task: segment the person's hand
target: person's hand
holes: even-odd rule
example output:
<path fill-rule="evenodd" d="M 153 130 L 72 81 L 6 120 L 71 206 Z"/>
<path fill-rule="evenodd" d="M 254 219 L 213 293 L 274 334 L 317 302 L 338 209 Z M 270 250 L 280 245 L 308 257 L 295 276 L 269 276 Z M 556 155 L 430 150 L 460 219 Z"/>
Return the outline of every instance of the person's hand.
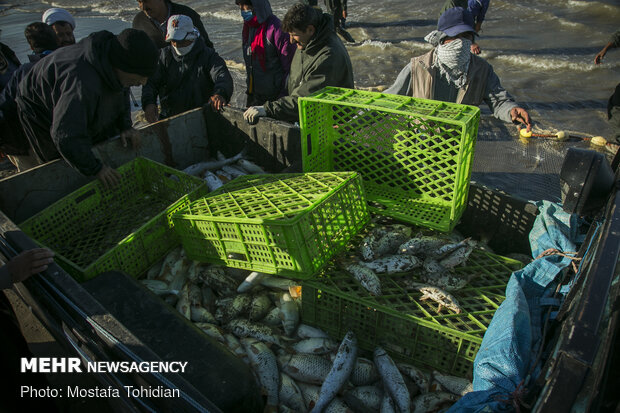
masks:
<path fill-rule="evenodd" d="M 470 48 L 472 54 L 479 55 L 481 52 L 481 50 L 478 44 L 473 42 Z"/>
<path fill-rule="evenodd" d="M 595 64 L 601 64 L 603 59 L 606 54 L 607 50 L 607 48 L 604 48 L 595 56 L 594 61 Z"/>
<path fill-rule="evenodd" d="M 245 111 L 243 115 L 245 120 L 249 123 L 251 124 L 255 124 L 258 120 L 259 117 L 263 117 L 266 116 L 266 112 L 263 106 L 251 106 Z"/>
<path fill-rule="evenodd" d="M 116 170 L 104 164 L 100 171 L 96 175 L 99 180 L 100 180 L 106 189 L 110 189 L 116 185 L 120 182 L 121 176 Z"/>
<path fill-rule="evenodd" d="M 344 10 L 342 12 L 342 16 L 345 20 L 347 17 L 347 12 L 348 11 Z"/>
<path fill-rule="evenodd" d="M 53 262 L 54 252 L 46 248 L 38 248 L 29 250 L 23 252 L 8 262 L 7 267 L 13 283 L 20 282 L 35 274 L 46 270 L 49 264 Z"/>
<path fill-rule="evenodd" d="M 213 110 L 218 111 L 218 112 L 226 105 L 226 101 L 225 100 L 222 96 L 215 94 L 210 97 L 209 102 Z"/>
<path fill-rule="evenodd" d="M 120 136 L 123 147 L 127 147 L 127 141 L 130 141 L 133 149 L 138 150 L 141 145 L 141 135 L 139 131 L 133 128 L 131 128 L 121 132 Z"/>
<path fill-rule="evenodd" d="M 531 121 L 530 117 L 528 113 L 525 109 L 518 107 L 513 107 L 510 113 L 513 122 L 519 122 L 525 125 L 526 125 L 527 131 L 531 131 Z"/>
<path fill-rule="evenodd" d="M 153 104 L 148 104 L 144 109 L 144 111 L 145 119 L 150 123 L 158 122 L 159 118 L 157 105 Z"/>

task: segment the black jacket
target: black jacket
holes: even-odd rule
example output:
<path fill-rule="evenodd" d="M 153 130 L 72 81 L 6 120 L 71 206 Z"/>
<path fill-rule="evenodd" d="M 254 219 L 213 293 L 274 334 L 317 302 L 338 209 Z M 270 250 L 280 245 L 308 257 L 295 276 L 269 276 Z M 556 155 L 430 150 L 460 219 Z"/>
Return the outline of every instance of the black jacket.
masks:
<path fill-rule="evenodd" d="M 101 31 L 92 34 L 77 44 L 61 48 L 36 64 L 19 85 L 17 99 L 18 113 L 27 138 L 35 153 L 44 163 L 60 156 L 85 175 L 95 175 L 102 168 L 102 163 L 93 155 L 91 146 L 131 127 L 128 92 L 121 84 L 108 58 L 108 52 L 112 41 L 116 41 L 116 36 L 107 31 Z"/>
<path fill-rule="evenodd" d="M 168 44 L 165 40 L 165 34 L 156 23 L 152 20 L 141 10 L 133 19 L 132 27 L 146 32 L 159 49 L 167 46 Z M 186 15 L 192 19 L 194 27 L 200 32 L 200 36 L 205 41 L 206 45 L 212 48 L 214 47 L 198 14 L 194 10 L 187 6 L 170 2 L 170 16 L 175 15 Z"/>
<path fill-rule="evenodd" d="M 161 50 L 157 70 L 142 89 L 142 104 L 143 108 L 150 104 L 156 104 L 158 95 L 160 99 L 162 117 L 168 117 L 204 105 L 214 93 L 220 95 L 228 102 L 233 92 L 233 80 L 223 59 L 211 48 L 206 46 L 202 38 L 198 36 L 191 51 L 180 58 L 174 55 L 173 48 L 169 46 Z"/>

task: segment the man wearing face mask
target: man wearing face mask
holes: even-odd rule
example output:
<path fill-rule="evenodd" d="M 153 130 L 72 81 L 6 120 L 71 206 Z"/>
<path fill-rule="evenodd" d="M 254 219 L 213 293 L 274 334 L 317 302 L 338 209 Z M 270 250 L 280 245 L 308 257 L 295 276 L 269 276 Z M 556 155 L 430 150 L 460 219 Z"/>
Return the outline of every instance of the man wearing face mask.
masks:
<path fill-rule="evenodd" d="M 92 151 L 92 146 L 113 136 L 120 132 L 121 142 L 126 146 L 129 139 L 135 150 L 139 145 L 139 134 L 131 126 L 128 87 L 145 84 L 148 77 L 154 73 L 157 63 L 158 49 L 144 32 L 128 28 L 117 35 L 104 31 L 96 32 L 74 45 L 63 47 L 36 63 L 19 84 L 16 98 L 19 118 L 33 152 L 41 163 L 61 157 L 85 176 L 95 176 L 107 187 L 115 185 L 120 179 L 119 173 L 99 160 Z"/>
<path fill-rule="evenodd" d="M 208 102 L 212 109 L 219 111 L 228 103 L 233 92 L 233 80 L 223 59 L 211 48 L 206 46 L 198 31 L 189 17 L 181 14 L 169 17 L 166 40 L 170 45 L 160 50 L 159 63 L 156 72 L 142 89 L 142 103 L 147 121 L 152 123 L 161 118 L 172 116 L 203 105 Z M 161 103 L 161 116 L 159 116 L 156 103 L 158 95 Z"/>
<path fill-rule="evenodd" d="M 416 97 L 479 106 L 484 100 L 490 108 L 495 117 L 506 122 L 523 123 L 529 132 L 531 128 L 530 117 L 526 110 L 518 106 L 502 86 L 491 65 L 481 58 L 471 53 L 470 48 L 475 35 L 472 15 L 466 10 L 457 6 L 444 12 L 438 22 L 438 28 L 424 38 L 436 47 L 422 56 L 413 58 L 402 70 L 393 85 L 383 93 L 399 94 Z"/>

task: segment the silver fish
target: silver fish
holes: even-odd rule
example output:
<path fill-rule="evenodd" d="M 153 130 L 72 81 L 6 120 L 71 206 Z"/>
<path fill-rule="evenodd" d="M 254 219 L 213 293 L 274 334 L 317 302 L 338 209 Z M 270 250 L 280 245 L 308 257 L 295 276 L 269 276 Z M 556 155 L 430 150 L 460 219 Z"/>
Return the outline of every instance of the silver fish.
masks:
<path fill-rule="evenodd" d="M 249 312 L 249 319 L 252 321 L 257 321 L 264 318 L 267 315 L 271 308 L 271 300 L 267 294 L 260 294 L 253 297 L 250 305 Z"/>
<path fill-rule="evenodd" d="M 366 237 L 364 237 L 360 244 L 359 249 L 360 254 L 363 260 L 370 261 L 375 259 L 375 253 L 376 245 L 379 239 L 384 235 L 385 235 L 386 231 L 383 227 L 377 227 L 372 229 Z"/>
<path fill-rule="evenodd" d="M 256 372 L 262 387 L 267 395 L 267 406 L 276 406 L 279 404 L 280 376 L 276 358 L 272 351 L 263 343 L 254 338 L 245 338 L 240 341 L 245 349 L 252 366 Z"/>
<path fill-rule="evenodd" d="M 280 316 L 284 330 L 287 336 L 291 337 L 294 333 L 299 323 L 300 316 L 299 315 L 299 309 L 297 305 L 292 298 L 289 293 L 285 293 L 280 300 Z"/>
<path fill-rule="evenodd" d="M 389 394 L 388 392 L 385 392 L 382 401 L 379 411 L 381 413 L 398 413 L 396 407 L 395 403 L 393 399 Z"/>
<path fill-rule="evenodd" d="M 423 293 L 422 297 L 419 299 L 422 301 L 430 299 L 439 304 L 437 312 L 440 313 L 444 307 L 449 309 L 453 311 L 458 314 L 462 312 L 462 309 L 455 297 L 450 294 L 446 291 L 434 286 L 422 284 L 415 284 L 415 288 L 419 291 Z"/>
<path fill-rule="evenodd" d="M 311 413 L 319 413 L 323 411 L 341 389 L 349 377 L 353 369 L 358 351 L 357 344 L 357 340 L 353 332 L 349 331 L 345 335 L 338 349 L 335 359 L 329 372 L 321 386 L 318 399 Z"/>
<path fill-rule="evenodd" d="M 380 379 L 379 373 L 376 367 L 372 361 L 364 358 L 358 357 L 354 366 L 353 370 L 349 379 L 354 386 L 364 386 L 369 385 L 375 382 Z"/>
<path fill-rule="evenodd" d="M 172 280 L 172 276 L 171 271 L 175 265 L 181 258 L 182 249 L 183 248 L 179 247 L 174 249 L 164 258 L 162 266 L 159 273 L 156 278 L 156 279 L 164 281 L 168 283 Z"/>
<path fill-rule="evenodd" d="M 225 155 L 219 151 L 217 151 L 216 154 L 216 158 L 218 161 L 222 161 L 226 159 Z"/>
<path fill-rule="evenodd" d="M 351 274 L 369 293 L 375 296 L 381 295 L 381 284 L 379 278 L 376 273 L 372 270 L 360 264 L 354 263 L 345 264 L 345 270 Z"/>
<path fill-rule="evenodd" d="M 439 263 L 445 268 L 451 269 L 459 265 L 465 264 L 469 257 L 473 251 L 473 247 L 466 242 L 462 247 L 454 251 L 445 257 L 441 259 Z"/>
<path fill-rule="evenodd" d="M 163 264 L 163 259 L 159 261 L 159 262 L 155 264 L 148 270 L 145 278 L 148 280 L 152 280 L 156 278 L 160 271 Z"/>
<path fill-rule="evenodd" d="M 207 323 L 193 323 L 197 327 L 210 337 L 215 339 L 223 344 L 226 344 L 226 340 L 224 336 L 223 330 L 217 326 L 213 324 Z"/>
<path fill-rule="evenodd" d="M 410 239 L 412 231 L 410 227 L 402 225 L 392 225 L 392 229 L 384 235 L 375 243 L 374 256 L 376 258 L 382 257 L 383 255 L 395 253 L 399 246 L 403 244 L 406 240 Z"/>
<path fill-rule="evenodd" d="M 220 178 L 214 173 L 210 171 L 206 171 L 203 176 L 203 179 L 205 182 L 210 191 L 214 191 L 218 189 L 224 185 L 224 184 Z"/>
<path fill-rule="evenodd" d="M 462 396 L 474 390 L 471 382 L 467 379 L 449 375 L 445 375 L 437 371 L 433 371 L 432 376 L 434 380 L 438 382 L 441 386 L 449 392 L 460 396 Z"/>
<path fill-rule="evenodd" d="M 292 409 L 294 412 L 302 412 L 306 411 L 307 407 L 302 391 L 297 384 L 291 377 L 284 373 L 280 373 L 280 387 L 279 396 L 281 403 Z"/>
<path fill-rule="evenodd" d="M 238 168 L 233 165 L 226 165 L 222 167 L 222 170 L 226 172 L 231 175 L 233 179 L 237 177 L 247 175 L 247 172 Z"/>
<path fill-rule="evenodd" d="M 384 391 L 379 386 L 359 386 L 345 392 L 343 398 L 347 405 L 351 406 L 355 412 L 366 413 L 374 413 L 381 410 L 380 409 L 384 394 Z"/>
<path fill-rule="evenodd" d="M 276 327 L 281 326 L 282 322 L 282 320 L 280 314 L 280 310 L 278 307 L 274 307 L 261 321 L 261 323 L 272 327 Z"/>
<path fill-rule="evenodd" d="M 189 299 L 188 288 L 183 288 L 179 293 L 177 302 L 176 307 L 177 311 L 183 315 L 186 319 L 191 320 L 191 305 Z"/>
<path fill-rule="evenodd" d="M 214 324 L 217 322 L 214 316 L 206 309 L 201 306 L 195 305 L 190 305 L 190 317 L 191 321 L 198 322 L 204 322 Z"/>
<path fill-rule="evenodd" d="M 409 271 L 421 265 L 421 260 L 412 255 L 387 255 L 376 260 L 369 262 L 360 261 L 360 263 L 378 274 L 382 274 L 384 273 L 391 274 Z"/>
<path fill-rule="evenodd" d="M 241 293 L 246 292 L 253 288 L 254 286 L 258 285 L 261 279 L 268 275 L 260 272 L 251 272 L 241 284 L 237 288 L 237 292 Z"/>
<path fill-rule="evenodd" d="M 436 250 L 431 252 L 430 256 L 435 257 L 433 258 L 439 259 L 443 258 L 457 250 L 468 245 L 470 238 L 468 238 L 456 243 L 452 243 L 446 244 Z"/>
<path fill-rule="evenodd" d="M 329 338 L 328 334 L 321 330 L 321 329 L 304 324 L 299 324 L 298 328 L 296 333 L 298 337 L 302 339 L 311 338 Z"/>
<path fill-rule="evenodd" d="M 423 235 L 419 235 L 401 244 L 398 248 L 398 253 L 402 254 L 413 255 L 420 255 L 424 256 L 427 252 L 436 250 L 442 246 L 450 242 L 448 239 L 433 236 Z"/>
<path fill-rule="evenodd" d="M 430 382 L 428 374 L 416 367 L 412 365 L 403 363 L 398 363 L 397 367 L 402 374 L 407 376 L 415 382 L 418 386 L 421 392 L 425 393 L 429 391 L 429 386 Z"/>
<path fill-rule="evenodd" d="M 259 282 L 262 286 L 269 288 L 281 289 L 282 290 L 289 291 L 289 288 L 295 286 L 299 285 L 299 281 L 296 281 L 278 277 L 269 276 L 261 279 Z"/>
<path fill-rule="evenodd" d="M 377 347 L 374 352 L 374 360 L 386 390 L 389 395 L 393 400 L 399 411 L 402 413 L 411 411 L 411 404 L 410 395 L 402 376 L 395 364 L 383 348 Z"/>
<path fill-rule="evenodd" d="M 297 381 L 319 385 L 323 383 L 331 368 L 332 363 L 321 356 L 309 354 L 296 354 L 292 355 L 284 355 L 279 357 L 278 360 L 283 371 Z"/>
<path fill-rule="evenodd" d="M 291 347 L 296 353 L 315 354 L 324 354 L 329 353 L 333 351 L 337 348 L 337 343 L 329 338 L 310 338 L 304 339 L 296 343 Z"/>
<path fill-rule="evenodd" d="M 168 284 L 164 281 L 153 279 L 144 279 L 140 281 L 144 285 L 151 291 L 157 295 L 163 295 L 172 294 L 176 295 L 180 292 L 177 290 L 173 290 L 169 288 Z"/>
<path fill-rule="evenodd" d="M 191 305 L 196 306 L 200 306 L 202 301 L 202 295 L 201 290 L 199 286 L 188 281 L 187 285 L 188 291 L 188 295 L 190 302 Z"/>
<path fill-rule="evenodd" d="M 242 359 L 245 363 L 249 364 L 249 360 L 247 354 L 240 341 L 232 334 L 226 333 L 228 334 L 224 334 L 225 343 L 230 350 L 238 357 Z"/>
<path fill-rule="evenodd" d="M 415 412 L 430 412 L 437 411 L 442 408 L 449 407 L 459 399 L 459 396 L 446 392 L 432 392 L 418 395 L 411 401 Z"/>
<path fill-rule="evenodd" d="M 307 383 L 299 382 L 298 384 L 304 395 L 304 399 L 308 402 L 309 408 L 314 405 L 314 403 L 318 398 L 320 387 Z M 343 400 L 336 396 L 331 402 L 324 410 L 324 413 L 351 413 L 351 411 Z"/>
<path fill-rule="evenodd" d="M 211 288 L 205 285 L 201 285 L 201 294 L 202 298 L 201 303 L 203 307 L 208 309 L 211 311 L 215 306 L 216 298 L 215 294 Z"/>
<path fill-rule="evenodd" d="M 265 174 L 266 172 L 259 166 L 248 160 L 244 159 L 240 159 L 237 163 L 237 165 L 238 165 L 250 174 Z"/>
<path fill-rule="evenodd" d="M 228 330 L 236 336 L 240 338 L 247 337 L 252 337 L 263 342 L 268 342 L 280 346 L 280 340 L 270 327 L 261 324 L 253 323 L 247 320 L 241 319 L 235 319 L 230 321 L 227 325 Z"/>
<path fill-rule="evenodd" d="M 206 171 L 218 170 L 219 169 L 226 165 L 232 164 L 240 160 L 244 155 L 246 150 L 245 149 L 233 157 L 222 160 L 217 160 L 201 162 L 190 166 L 184 169 L 183 172 L 196 176 L 200 176 Z"/>

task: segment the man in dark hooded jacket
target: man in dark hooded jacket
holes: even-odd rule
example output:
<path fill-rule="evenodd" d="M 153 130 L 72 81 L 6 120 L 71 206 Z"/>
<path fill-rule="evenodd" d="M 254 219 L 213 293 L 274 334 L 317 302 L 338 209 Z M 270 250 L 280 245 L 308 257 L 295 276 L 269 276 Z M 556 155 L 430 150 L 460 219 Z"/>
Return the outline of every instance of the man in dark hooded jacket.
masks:
<path fill-rule="evenodd" d="M 131 128 L 128 95 L 128 87 L 145 84 L 148 77 L 155 72 L 158 50 L 146 33 L 133 29 L 126 29 L 117 36 L 107 31 L 96 32 L 74 45 L 61 48 L 35 65 L 20 83 L 17 98 L 18 112 L 24 131 L 35 154 L 41 162 L 47 162 L 62 156 L 68 163 L 87 176 L 96 175 L 106 187 L 116 184 L 120 178 L 118 172 L 101 162 L 91 151 L 92 146 L 120 132 L 123 145 L 129 137 L 135 146 L 139 140 L 137 132 Z"/>
<path fill-rule="evenodd" d="M 346 48 L 333 29 L 333 22 L 332 17 L 308 5 L 299 3 L 290 8 L 282 21 L 282 28 L 289 33 L 291 43 L 297 44 L 297 50 L 292 61 L 287 85 L 288 95 L 274 101 L 267 102 L 262 106 L 252 106 L 245 111 L 244 118 L 250 123 L 255 123 L 261 115 L 296 123 L 299 119 L 298 106 L 298 98 L 307 96 L 327 86 L 354 88 L 353 72 L 351 62 Z"/>
<path fill-rule="evenodd" d="M 206 46 L 189 16 L 179 15 L 169 17 L 166 40 L 170 42 L 170 46 L 161 49 L 159 55 L 159 62 L 156 72 L 142 89 L 142 104 L 147 122 L 156 122 L 159 118 L 157 111 L 157 97 L 159 96 L 161 104 L 161 118 L 172 116 L 203 105 L 208 102 L 214 110 L 220 110 L 229 101 L 233 91 L 233 80 L 223 59 L 211 48 Z"/>
<path fill-rule="evenodd" d="M 0 137 L 0 151 L 8 155 L 11 162 L 17 167 L 20 172 L 33 167 L 37 165 L 36 159 L 29 155 L 29 145 L 18 118 L 17 111 L 16 97 L 19 83 L 38 61 L 47 56 L 59 47 L 59 39 L 51 26 L 41 22 L 36 22 L 27 26 L 24 33 L 33 53 L 28 56 L 29 62 L 22 65 L 15 71 L 5 88 L 0 93 L 0 129 L 2 133 Z"/>

